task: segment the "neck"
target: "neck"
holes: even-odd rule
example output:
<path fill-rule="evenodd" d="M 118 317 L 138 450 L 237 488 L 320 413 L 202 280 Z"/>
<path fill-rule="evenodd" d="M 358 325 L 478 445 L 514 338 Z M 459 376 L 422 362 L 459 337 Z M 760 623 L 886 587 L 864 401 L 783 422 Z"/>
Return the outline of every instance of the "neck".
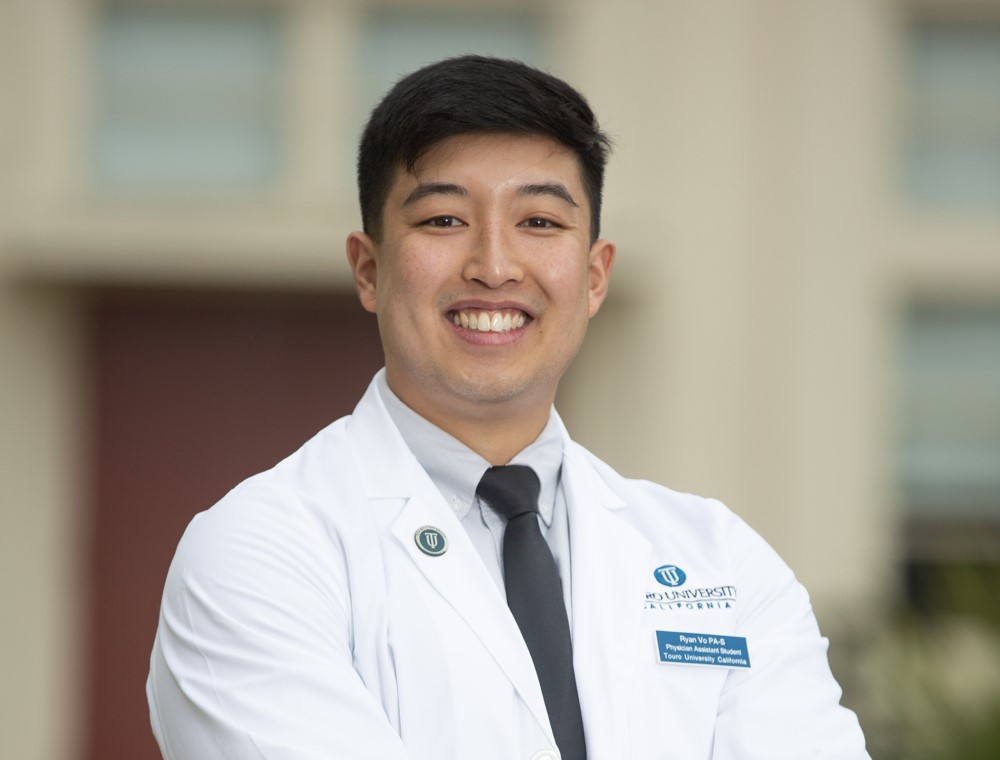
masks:
<path fill-rule="evenodd" d="M 470 448 L 494 466 L 505 465 L 516 455 L 536 440 L 548 422 L 551 410 L 552 400 L 520 406 L 509 401 L 495 404 L 478 402 L 463 410 L 455 406 L 444 408 L 405 397 L 393 388 L 399 399 L 414 411 Z"/>
<path fill-rule="evenodd" d="M 538 438 L 545 426 L 548 419 L 548 412 L 544 417 L 530 425 L 512 426 L 505 421 L 494 424 L 486 422 L 473 426 L 459 425 L 455 426 L 430 419 L 437 425 L 473 450 L 492 465 L 504 465 Z"/>

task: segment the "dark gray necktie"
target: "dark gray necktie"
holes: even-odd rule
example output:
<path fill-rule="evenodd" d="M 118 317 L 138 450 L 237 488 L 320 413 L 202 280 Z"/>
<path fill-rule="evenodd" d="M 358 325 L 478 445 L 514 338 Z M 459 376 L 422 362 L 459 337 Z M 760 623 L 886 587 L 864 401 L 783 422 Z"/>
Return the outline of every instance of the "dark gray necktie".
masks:
<path fill-rule="evenodd" d="M 507 520 L 503 544 L 503 560 L 507 601 L 532 657 L 557 745 L 563 760 L 585 760 L 586 752 L 582 718 L 573 665 L 570 632 L 558 569 L 539 527 L 538 515 L 539 479 L 529 466 L 509 465 L 487 469 L 479 484 L 476 494 Z"/>

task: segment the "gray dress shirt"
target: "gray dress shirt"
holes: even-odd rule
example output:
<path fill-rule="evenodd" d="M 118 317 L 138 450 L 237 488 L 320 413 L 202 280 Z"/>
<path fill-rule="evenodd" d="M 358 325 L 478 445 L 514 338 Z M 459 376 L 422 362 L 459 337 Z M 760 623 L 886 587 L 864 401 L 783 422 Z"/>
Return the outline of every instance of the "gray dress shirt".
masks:
<path fill-rule="evenodd" d="M 506 521 L 476 496 L 476 487 L 490 463 L 464 444 L 418 414 L 401 401 L 390 388 L 383 373 L 378 376 L 380 393 L 387 409 L 407 445 L 430 477 L 462 524 L 488 571 L 500 590 L 504 593 L 502 544 Z M 537 473 L 541 486 L 539 501 L 540 527 L 558 566 L 568 618 L 572 626 L 569 530 L 565 497 L 561 482 L 563 451 L 562 423 L 553 409 L 547 424 L 537 439 L 513 458 L 509 463 L 528 465 Z"/>

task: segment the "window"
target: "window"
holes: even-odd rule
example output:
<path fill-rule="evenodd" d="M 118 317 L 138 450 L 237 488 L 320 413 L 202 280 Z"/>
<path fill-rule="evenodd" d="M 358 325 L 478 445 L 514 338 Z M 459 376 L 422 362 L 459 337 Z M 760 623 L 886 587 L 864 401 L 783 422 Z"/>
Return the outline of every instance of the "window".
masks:
<path fill-rule="evenodd" d="M 478 12 L 453 12 L 389 13 L 373 13 L 368 20 L 366 42 L 360 67 L 369 108 L 373 107 L 394 82 L 404 75 L 426 64 L 448 57 L 471 53 L 518 59 L 533 65 L 545 66 L 540 59 L 543 41 L 537 19 L 523 13 Z"/>
<path fill-rule="evenodd" d="M 901 480 L 905 502 L 913 516 L 962 520 L 986 518 L 1000 522 L 1000 309 L 928 307 L 914 308 L 906 323 L 903 351 L 903 414 L 904 424 L 901 457 Z"/>
<path fill-rule="evenodd" d="M 995 590 L 1000 579 L 1000 307 L 922 306 L 912 309 L 905 325 L 902 356 L 902 434 L 899 451 L 899 481 L 904 511 L 905 560 L 904 575 L 907 595 L 916 608 L 931 614 L 960 611 L 975 615 L 995 609 Z"/>
<path fill-rule="evenodd" d="M 96 184 L 103 189 L 197 192 L 259 185 L 273 177 L 279 169 L 279 138 L 281 41 L 278 16 L 268 10 L 236 5 L 215 8 L 184 4 L 179 6 L 157 5 L 111 5 L 99 18 L 97 61 L 97 114 L 93 147 L 93 168 Z"/>
<path fill-rule="evenodd" d="M 904 163 L 904 179 L 907 195 L 922 205 L 944 208 L 1000 209 L 1000 17 L 942 19 L 932 18 L 916 20 L 911 29 L 906 83 L 908 92 L 907 134 Z"/>

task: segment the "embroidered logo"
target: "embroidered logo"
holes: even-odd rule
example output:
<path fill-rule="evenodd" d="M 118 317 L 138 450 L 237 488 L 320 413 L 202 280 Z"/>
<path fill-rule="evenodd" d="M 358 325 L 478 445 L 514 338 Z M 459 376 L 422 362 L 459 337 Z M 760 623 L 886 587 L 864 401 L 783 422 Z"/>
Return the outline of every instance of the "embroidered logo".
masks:
<path fill-rule="evenodd" d="M 684 584 L 687 577 L 685 571 L 674 565 L 664 565 L 657 568 L 654 572 L 654 577 L 660 584 L 671 587 L 678 587 Z"/>

